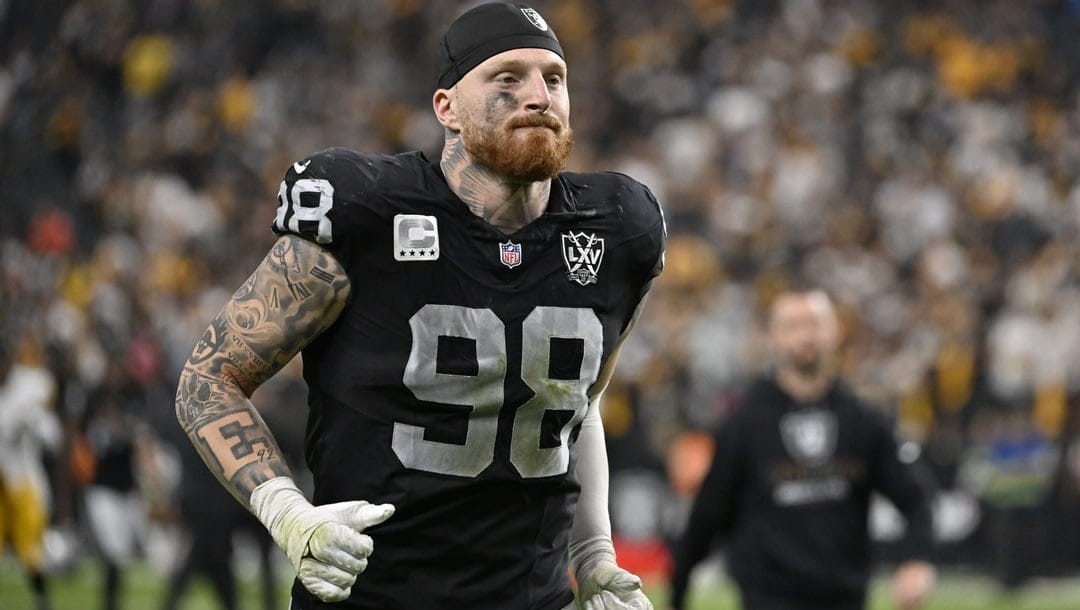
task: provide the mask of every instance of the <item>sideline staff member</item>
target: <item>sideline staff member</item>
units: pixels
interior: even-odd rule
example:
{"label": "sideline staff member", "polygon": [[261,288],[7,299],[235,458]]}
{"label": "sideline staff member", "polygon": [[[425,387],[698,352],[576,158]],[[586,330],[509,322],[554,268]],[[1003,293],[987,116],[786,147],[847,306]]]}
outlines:
{"label": "sideline staff member", "polygon": [[[709,551],[713,539],[722,535],[727,546],[729,572],[740,589],[744,610],[862,610],[872,566],[867,520],[872,490],[887,496],[907,518],[911,547],[922,554],[930,551],[932,531],[929,495],[911,467],[900,460],[890,424],[879,412],[861,403],[837,377],[834,363],[839,337],[836,315],[828,296],[821,290],[794,290],[780,295],[771,307],[767,331],[776,360],[775,369],[752,384],[743,407],[724,422],[717,435],[715,455],[676,551],[676,562],[671,591],[671,608],[683,609],[690,571]],[[907,610],[919,607],[931,593],[936,571],[923,557],[900,565],[891,588],[896,607]]]}

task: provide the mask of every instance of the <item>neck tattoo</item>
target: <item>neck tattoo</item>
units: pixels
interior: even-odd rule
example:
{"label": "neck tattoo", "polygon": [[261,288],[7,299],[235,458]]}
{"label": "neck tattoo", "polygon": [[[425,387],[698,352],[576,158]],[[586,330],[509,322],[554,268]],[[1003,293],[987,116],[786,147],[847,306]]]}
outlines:
{"label": "neck tattoo", "polygon": [[514,232],[540,216],[546,207],[550,190],[550,180],[521,184],[503,180],[472,160],[466,150],[459,134],[447,134],[440,164],[445,178],[451,188],[466,205],[472,213],[482,218],[497,229],[506,233]]}

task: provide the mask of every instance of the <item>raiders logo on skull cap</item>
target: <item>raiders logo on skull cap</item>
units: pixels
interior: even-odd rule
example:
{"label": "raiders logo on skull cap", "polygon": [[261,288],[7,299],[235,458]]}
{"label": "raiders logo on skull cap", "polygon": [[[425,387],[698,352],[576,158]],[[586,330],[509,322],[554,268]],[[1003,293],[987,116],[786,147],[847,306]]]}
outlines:
{"label": "raiders logo on skull cap", "polygon": [[467,73],[488,58],[505,51],[518,48],[538,48],[551,50],[565,59],[560,43],[552,30],[540,14],[533,9],[515,2],[494,2],[480,5],[464,13],[450,25],[440,44],[440,50],[438,88],[451,88]]}

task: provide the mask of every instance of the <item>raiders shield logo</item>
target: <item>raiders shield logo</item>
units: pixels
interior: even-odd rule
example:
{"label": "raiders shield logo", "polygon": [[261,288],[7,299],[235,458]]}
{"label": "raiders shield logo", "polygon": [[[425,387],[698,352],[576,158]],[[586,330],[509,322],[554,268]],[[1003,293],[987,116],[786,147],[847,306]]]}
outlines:
{"label": "raiders shield logo", "polygon": [[568,278],[584,286],[598,282],[598,273],[604,253],[604,240],[591,233],[587,234],[583,232],[574,233],[562,233],[563,258],[568,270]]}
{"label": "raiders shield logo", "polygon": [[531,23],[541,31],[548,31],[548,25],[539,13],[533,9],[529,8],[521,8],[520,10],[527,19]]}
{"label": "raiders shield logo", "polygon": [[783,444],[788,454],[799,463],[809,466],[817,466],[825,463],[831,458],[835,450],[837,439],[837,421],[834,413],[816,408],[796,411],[787,414],[780,420],[780,433]]}

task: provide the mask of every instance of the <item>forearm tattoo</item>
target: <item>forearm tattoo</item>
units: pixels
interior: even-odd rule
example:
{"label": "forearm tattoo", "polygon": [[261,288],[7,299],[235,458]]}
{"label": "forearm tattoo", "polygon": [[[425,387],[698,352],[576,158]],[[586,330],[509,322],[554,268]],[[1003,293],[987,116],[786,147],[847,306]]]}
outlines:
{"label": "forearm tattoo", "polygon": [[350,288],[348,277],[334,258],[319,247],[292,235],[280,238],[259,266],[232,297],[198,341],[180,377],[175,406],[177,419],[210,469],[236,497],[246,504],[252,490],[272,477],[290,474],[272,435],[249,399],[254,390],[289,362],[312,339],[332,324],[346,303]]}

